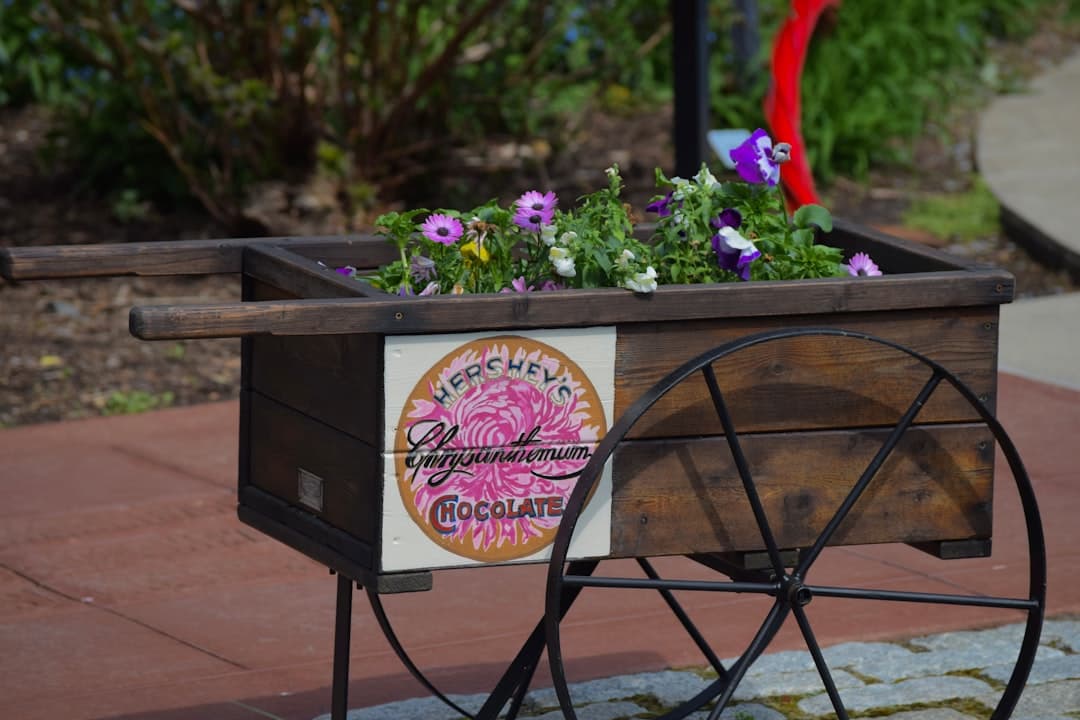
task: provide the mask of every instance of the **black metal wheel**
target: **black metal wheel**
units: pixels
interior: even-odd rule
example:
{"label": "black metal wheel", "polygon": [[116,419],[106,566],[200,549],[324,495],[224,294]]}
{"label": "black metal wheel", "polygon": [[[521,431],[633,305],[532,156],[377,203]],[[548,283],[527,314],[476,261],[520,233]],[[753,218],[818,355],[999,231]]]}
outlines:
{"label": "black metal wheel", "polygon": [[[544,624],[552,679],[563,712],[568,720],[577,720],[566,676],[560,630],[567,590],[587,588],[634,588],[661,592],[667,601],[673,591],[757,594],[771,605],[743,653],[728,667],[723,667],[674,600],[668,603],[716,670],[718,678],[697,695],[662,717],[677,720],[713,702],[709,720],[719,718],[752,664],[764,652],[789,617],[793,618],[838,718],[848,718],[848,711],[817,639],[806,608],[814,598],[987,608],[1018,612],[1027,618],[1012,673],[991,717],[1004,720],[1010,716],[1026,683],[1038,646],[1045,608],[1046,577],[1044,536],[1035,497],[1018,452],[1006,432],[971,389],[938,363],[898,344],[862,333],[831,329],[806,328],[776,331],[749,336],[706,352],[670,373],[628,408],[608,432],[583,471],[565,509],[549,563]],[[860,499],[942,381],[952,386],[975,411],[996,442],[1009,467],[1023,515],[1028,555],[1026,589],[1012,596],[966,592],[921,592],[815,584],[814,566],[843,523],[859,506]],[[796,562],[783,557],[776,540],[775,519],[768,517],[713,365],[719,360],[747,348],[781,340],[815,335],[850,338],[852,342],[877,343],[917,360],[929,377],[871,460],[811,544],[800,548]],[[769,561],[764,571],[736,571],[720,567],[716,580],[659,579],[646,558],[637,558],[647,577],[579,576],[567,563],[569,547],[582,510],[606,463],[647,410],[683,381],[703,376]]]}
{"label": "black metal wheel", "polygon": [[[473,713],[462,707],[436,686],[413,658],[398,635],[380,594],[368,585],[364,589],[377,624],[399,660],[412,677],[433,696],[467,720],[494,720],[498,718],[514,720],[520,712],[545,648],[545,640],[543,618],[539,620],[493,688],[482,706]],[[587,576],[592,573],[598,563],[594,561],[579,561],[568,563],[568,572],[580,576]],[[582,588],[567,587],[561,600],[564,615],[580,592]]]}

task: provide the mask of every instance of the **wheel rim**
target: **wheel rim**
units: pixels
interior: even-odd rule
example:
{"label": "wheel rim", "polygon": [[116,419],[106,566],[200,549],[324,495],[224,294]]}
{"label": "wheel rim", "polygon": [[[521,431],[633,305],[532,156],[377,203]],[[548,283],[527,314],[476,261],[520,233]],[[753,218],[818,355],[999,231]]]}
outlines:
{"label": "wheel rim", "polygon": [[[719,679],[663,717],[672,720],[684,717],[716,698],[716,704],[708,718],[718,718],[748,670],[783,625],[789,614],[793,616],[838,718],[848,714],[804,608],[815,596],[1016,609],[1027,613],[1024,635],[1013,671],[991,717],[1000,720],[1009,717],[1019,699],[1037,651],[1045,608],[1046,571],[1044,538],[1035,496],[1021,458],[1007,433],[971,389],[940,364],[902,345],[863,333],[825,328],[807,328],[776,331],[749,336],[716,348],[693,359],[670,373],[628,408],[601,441],[567,503],[548,567],[545,626],[552,680],[562,710],[569,720],[577,720],[562,661],[559,599],[566,586],[641,588],[669,593],[673,590],[760,593],[774,598],[773,605],[746,650],[730,669],[718,668]],[[1006,459],[1023,511],[1028,547],[1028,592],[1026,598],[875,590],[817,585],[809,581],[808,573],[845,519],[942,381],[955,389],[978,414]],[[758,344],[807,336],[834,336],[880,344],[910,356],[930,371],[930,377],[818,537],[790,572],[785,567],[775,540],[712,367],[719,359]],[[593,577],[585,579],[562,573],[578,518],[607,461],[636,422],[666,393],[698,372],[703,374],[768,555],[773,578],[722,582],[661,580],[646,570],[647,579]]]}

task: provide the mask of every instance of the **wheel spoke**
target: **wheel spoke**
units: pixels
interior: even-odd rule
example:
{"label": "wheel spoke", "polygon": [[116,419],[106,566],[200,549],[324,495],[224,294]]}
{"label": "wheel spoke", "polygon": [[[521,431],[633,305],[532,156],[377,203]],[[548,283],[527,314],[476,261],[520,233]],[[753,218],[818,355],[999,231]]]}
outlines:
{"label": "wheel spoke", "polygon": [[1033,611],[1039,609],[1040,603],[1035,599],[1010,598],[989,596],[945,594],[853,588],[807,585],[806,587],[816,597],[831,597],[838,598],[927,603],[932,604],[957,605],[976,607],[987,607]]}
{"label": "wheel spoke", "polygon": [[794,575],[804,579],[807,571],[828,543],[880,468],[888,458],[944,376],[935,368],[931,377],[899,421],[875,456],[810,549],[804,553],[800,560]]}
{"label": "wheel spoke", "polygon": [[729,701],[751,665],[763,651],[786,617],[790,607],[785,603],[776,601],[746,650],[729,671],[727,680],[714,708],[708,716],[707,720],[717,720]]}
{"label": "wheel spoke", "polygon": [[792,609],[799,627],[819,673],[839,720],[847,720],[848,716],[834,681],[823,656],[803,607],[796,605]]}
{"label": "wheel spoke", "polygon": [[[726,675],[726,671],[721,661],[669,589],[663,588],[659,592],[672,612],[677,618],[693,641],[706,658],[713,668],[721,678]],[[647,558],[638,558],[638,564],[650,579],[657,580],[661,579]]]}
{"label": "wheel spoke", "polygon": [[702,369],[712,400],[750,504],[752,511],[766,547],[773,570],[777,577],[782,577],[785,570],[776,541],[770,526],[762,503],[758,494],[736,432],[711,364],[705,364]]}

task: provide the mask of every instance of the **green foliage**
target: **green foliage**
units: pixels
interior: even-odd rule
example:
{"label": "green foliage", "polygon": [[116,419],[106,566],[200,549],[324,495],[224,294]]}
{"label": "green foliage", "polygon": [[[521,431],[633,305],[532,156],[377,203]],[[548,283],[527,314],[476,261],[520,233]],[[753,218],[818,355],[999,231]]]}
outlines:
{"label": "green foliage", "polygon": [[751,240],[762,256],[750,265],[750,280],[770,280],[833,277],[841,275],[842,254],[838,249],[815,243],[816,230],[831,231],[832,221],[829,211],[818,205],[803,206],[789,221],[778,188],[742,182],[721,183],[705,167],[692,179],[667,179],[658,170],[658,184],[671,192],[671,215],[659,218],[655,240],[655,256],[661,284],[671,283],[682,284],[737,281],[740,277],[736,273],[719,267],[711,239],[718,231],[714,221],[725,211],[735,210],[739,217],[737,232],[745,239]]}
{"label": "green foliage", "polygon": [[7,0],[0,18],[0,59],[0,101],[46,101],[64,121],[52,155],[80,168],[82,187],[115,191],[137,186],[142,196],[160,203],[190,193],[220,221],[242,232],[247,191],[257,180],[300,180],[320,171],[335,180],[346,205],[371,205],[374,189],[401,194],[410,181],[438,175],[451,145],[504,133],[547,136],[554,146],[589,106],[601,103],[631,109],[640,90],[667,86],[659,74],[670,64],[666,57],[648,52],[667,34],[666,7],[656,3],[536,3],[525,0],[404,0],[400,2],[332,3],[321,0],[174,2],[166,0]]}
{"label": "green foliage", "polygon": [[938,237],[963,242],[993,236],[999,229],[999,205],[996,198],[980,177],[975,176],[970,189],[961,193],[936,195],[916,200],[905,214],[903,220],[905,225],[928,232]]}
{"label": "green foliage", "polygon": [[145,219],[149,213],[150,209],[149,204],[141,199],[137,190],[130,188],[126,188],[117,193],[112,204],[112,216],[122,223],[127,223]]}
{"label": "green foliage", "polygon": [[1036,12],[1052,4],[1051,0],[868,0],[841,5],[833,30],[816,36],[806,62],[802,85],[803,131],[811,164],[817,174],[826,179],[837,172],[863,177],[873,164],[906,163],[910,158],[910,140],[920,135],[950,103],[978,82],[991,37],[1022,34],[1031,30]]}
{"label": "green foliage", "polygon": [[56,47],[49,34],[37,23],[31,11],[36,4],[33,0],[6,0],[0,3],[0,107],[10,105],[21,105],[32,100],[57,102],[63,94],[63,80],[72,60]]}
{"label": "green foliage", "polygon": [[140,390],[114,391],[110,393],[102,410],[103,415],[122,415],[139,413],[171,406],[174,401],[174,394],[168,391],[158,394]]}
{"label": "green foliage", "polygon": [[[305,180],[315,172],[333,180],[345,209],[374,206],[378,200],[437,196],[436,179],[453,176],[447,161],[454,146],[505,136],[544,139],[556,152],[567,145],[592,107],[627,114],[671,98],[672,70],[669,4],[642,0],[566,3],[525,0],[467,0],[334,3],[323,0],[245,0],[193,2],[166,0],[5,0],[0,3],[0,105],[43,102],[61,122],[49,155],[79,169],[79,190],[123,199],[123,191],[137,187],[139,200],[162,204],[196,200],[236,233],[253,229],[245,213],[249,188],[263,179]],[[842,4],[835,28],[814,40],[803,80],[803,128],[813,167],[820,175],[864,173],[872,163],[905,159],[909,140],[983,67],[988,38],[1024,34],[1052,0],[861,0]],[[760,53],[743,65],[736,64],[731,33],[740,21],[732,0],[710,2],[710,88],[714,127],[760,127],[771,39],[790,7],[788,0],[759,0]]]}

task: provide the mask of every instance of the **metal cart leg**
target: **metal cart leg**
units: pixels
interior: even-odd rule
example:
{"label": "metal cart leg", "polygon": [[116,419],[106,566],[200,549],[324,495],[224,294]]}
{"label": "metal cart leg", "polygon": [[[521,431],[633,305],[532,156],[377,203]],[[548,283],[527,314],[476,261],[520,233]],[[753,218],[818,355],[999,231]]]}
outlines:
{"label": "metal cart leg", "polygon": [[333,673],[331,711],[331,720],[346,720],[348,704],[349,658],[351,643],[351,621],[353,582],[350,578],[338,573],[335,621]]}

